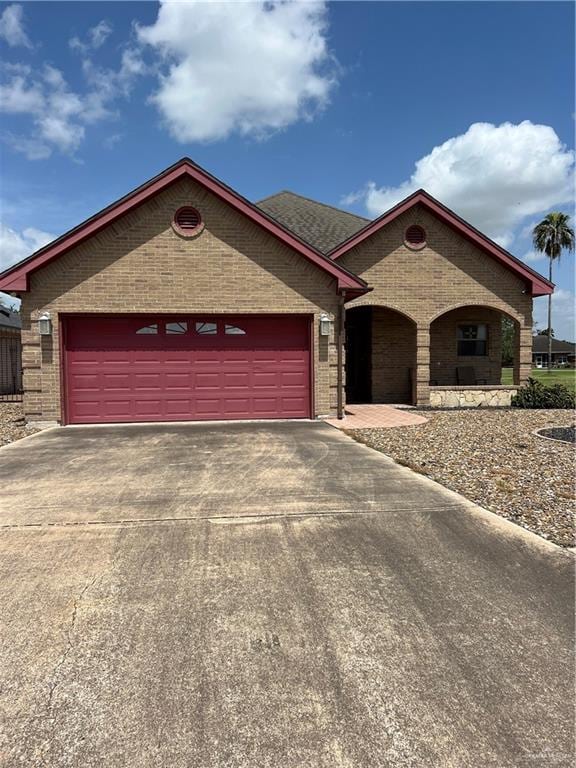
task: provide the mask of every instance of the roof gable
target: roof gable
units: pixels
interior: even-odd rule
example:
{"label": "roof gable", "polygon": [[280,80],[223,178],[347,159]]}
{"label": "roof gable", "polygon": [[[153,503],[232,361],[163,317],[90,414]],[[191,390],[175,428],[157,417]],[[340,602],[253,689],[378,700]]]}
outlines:
{"label": "roof gable", "polygon": [[447,225],[505,266],[525,281],[532,296],[538,296],[550,294],[554,289],[554,284],[526,265],[423,190],[419,190],[414,193],[375,220],[369,223],[361,230],[336,247],[328,255],[335,261],[356,246],[379,231],[409,209],[417,205],[422,205]]}
{"label": "roof gable", "polygon": [[296,234],[321,252],[325,254],[362,229],[369,223],[368,219],[357,215],[285,190],[278,193],[256,203],[258,207],[285,227]]}
{"label": "roof gable", "polygon": [[181,178],[188,176],[216,195],[312,263],[331,275],[337,282],[338,290],[345,290],[348,299],[362,294],[369,290],[365,282],[314,248],[273,218],[196,164],[188,158],[184,158],[158,175],[22,261],[9,268],[0,274],[0,289],[6,291],[29,291],[29,275],[95,234],[129,211],[139,206]]}

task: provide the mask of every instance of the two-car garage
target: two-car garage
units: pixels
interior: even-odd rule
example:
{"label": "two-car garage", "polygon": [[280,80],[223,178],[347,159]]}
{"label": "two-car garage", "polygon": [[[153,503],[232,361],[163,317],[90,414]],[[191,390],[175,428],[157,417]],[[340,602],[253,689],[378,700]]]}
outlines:
{"label": "two-car garage", "polygon": [[365,281],[185,157],[0,275],[0,289],[24,300],[22,315],[23,409],[29,422],[80,424],[247,419],[304,419],[343,415],[343,306],[370,291]]}
{"label": "two-car garage", "polygon": [[310,418],[311,414],[311,315],[147,315],[119,316],[87,315],[61,317],[64,366],[63,384],[66,421],[73,424],[123,422],[240,419]]}

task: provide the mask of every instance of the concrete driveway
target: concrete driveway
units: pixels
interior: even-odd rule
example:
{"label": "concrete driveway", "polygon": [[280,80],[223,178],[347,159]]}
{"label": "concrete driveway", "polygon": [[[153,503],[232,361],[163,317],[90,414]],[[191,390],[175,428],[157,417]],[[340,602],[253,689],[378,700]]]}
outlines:
{"label": "concrete driveway", "polygon": [[144,426],[53,429],[0,450],[0,765],[156,768],[308,768],[569,766],[573,756],[573,556],[481,510],[322,423],[267,424]]}

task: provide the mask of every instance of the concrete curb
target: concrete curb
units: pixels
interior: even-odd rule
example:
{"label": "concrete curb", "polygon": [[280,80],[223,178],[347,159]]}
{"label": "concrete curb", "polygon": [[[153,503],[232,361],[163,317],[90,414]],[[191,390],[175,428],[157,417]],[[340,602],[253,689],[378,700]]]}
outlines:
{"label": "concrete curb", "polygon": [[562,444],[570,446],[575,445],[571,441],[561,440],[543,435],[539,433],[543,429],[557,428],[554,424],[549,427],[542,427],[537,430],[533,430],[532,434],[542,439],[549,440],[557,444]]}
{"label": "concrete curb", "polygon": [[38,436],[57,429],[60,429],[61,427],[57,425],[52,427],[42,428],[33,433],[1,446],[0,447],[0,451],[6,450]]}

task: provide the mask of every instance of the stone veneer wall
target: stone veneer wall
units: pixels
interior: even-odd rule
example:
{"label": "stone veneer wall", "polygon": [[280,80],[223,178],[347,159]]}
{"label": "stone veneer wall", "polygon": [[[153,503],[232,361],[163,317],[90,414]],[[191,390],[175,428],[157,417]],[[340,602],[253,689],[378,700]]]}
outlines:
{"label": "stone veneer wall", "polygon": [[500,387],[490,387],[480,388],[476,387],[442,388],[436,388],[432,387],[430,391],[430,406],[434,408],[479,407],[510,407],[512,396],[516,394],[518,388]]}

